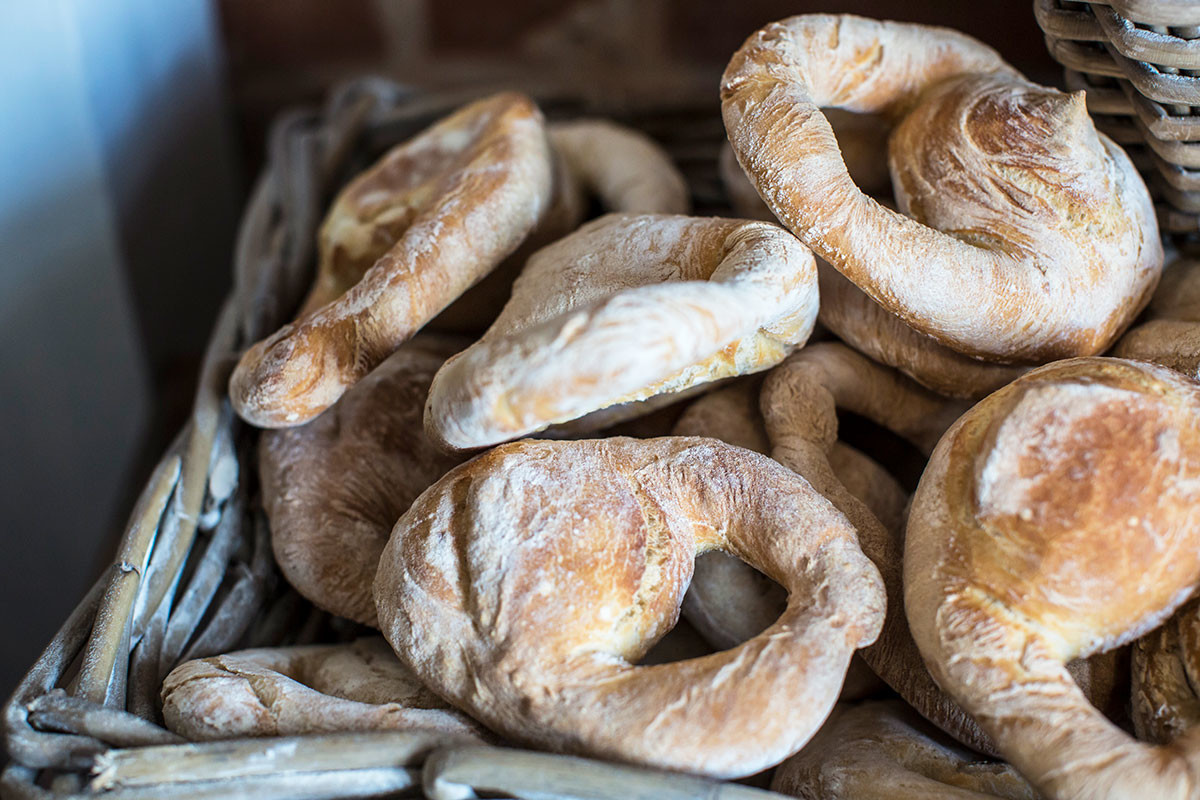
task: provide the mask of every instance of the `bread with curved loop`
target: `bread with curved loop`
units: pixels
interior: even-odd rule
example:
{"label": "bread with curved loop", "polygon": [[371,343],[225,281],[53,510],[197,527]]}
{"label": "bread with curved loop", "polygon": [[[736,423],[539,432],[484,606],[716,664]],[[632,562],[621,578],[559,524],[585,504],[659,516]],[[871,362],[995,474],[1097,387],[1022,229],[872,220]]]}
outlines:
{"label": "bread with curved loop", "polygon": [[827,456],[838,435],[837,408],[851,411],[901,435],[923,452],[930,452],[943,431],[965,410],[965,405],[934,395],[893,370],[873,362],[841,344],[820,343],[801,349],[768,375],[759,403],[772,446],[771,457],[803,476],[848,517],[857,530],[861,546],[883,574],[890,610],[878,641],[860,655],[878,676],[918,711],[960,741],[981,752],[994,753],[996,749],[970,717],[933,682],[908,631],[903,611],[902,569],[903,531],[886,529],[870,509],[839,480]]}
{"label": "bread with curved loop", "polygon": [[986,761],[950,742],[901,701],[891,700],[838,706],[824,727],[803,750],[780,765],[773,778],[770,789],[807,800],[988,800],[1039,800],[1039,796],[1024,778],[1008,764]]}
{"label": "bread with curved loop", "polygon": [[[1094,129],[1081,94],[1067,95],[1025,81],[981,42],[945,29],[844,16],[805,15],[770,24],[750,37],[729,63],[722,81],[722,107],[728,136],[740,163],[776,216],[819,255],[907,325],[966,355],[1004,362],[1034,362],[1103,351],[1149,299],[1161,268],[1162,251],[1149,194],[1124,152]],[[901,213],[892,212],[861,192],[849,176],[821,106],[884,114],[900,120],[889,141],[889,165]]]}
{"label": "bread with curved loop", "polygon": [[[551,196],[552,166],[541,114],[531,100],[516,93],[504,93],[472,103],[397,148],[343,190],[321,231],[323,267],[304,316],[249,348],[229,379],[234,410],[245,420],[261,427],[285,427],[303,423],[323,411],[441,310],[510,254],[539,222]],[[363,260],[374,254],[377,236],[392,242],[385,254],[363,271]]]}
{"label": "bread with curved loop", "polygon": [[[850,523],[802,479],[769,459],[713,440],[671,437],[651,440],[613,439],[571,442],[523,441],[498,447],[457,468],[424,494],[397,524],[380,565],[374,589],[383,632],[402,659],[436,692],[506,736],[532,746],[725,777],[754,774],[801,748],[831,709],[853,651],[875,639],[885,612],[879,573],[858,548]],[[651,645],[675,624],[696,553],[719,548],[743,558],[789,589],[789,605],[776,625],[739,647],[696,659],[653,666],[634,666]]]}
{"label": "bread with curved loop", "polygon": [[189,661],[177,666],[165,679],[162,689],[163,716],[169,729],[195,742],[250,737],[308,735],[325,733],[420,729],[444,733],[450,743],[478,743],[489,737],[477,723],[452,708],[428,690],[401,664],[382,637],[369,637],[346,644],[253,649]]}
{"label": "bread with curved loop", "polygon": [[1148,310],[1149,320],[1131,329],[1114,346],[1111,354],[1117,357],[1151,361],[1176,370],[1194,379],[1200,379],[1200,260],[1181,258],[1164,269],[1162,280],[1151,301]]}
{"label": "bread with curved loop", "polygon": [[[683,614],[713,646],[726,649],[752,638],[776,620],[786,606],[786,593],[781,586],[734,557],[721,552],[711,552],[697,556],[692,580],[682,606]],[[759,408],[760,381],[749,379],[711,392],[692,403],[675,424],[672,435],[715,438],[732,445],[766,455],[771,450]],[[861,499],[891,529],[901,524],[908,498],[897,482],[877,461],[838,440],[828,455],[834,472],[852,494]]]}
{"label": "bread with curved loop", "polygon": [[585,218],[591,197],[595,197],[605,212],[686,214],[690,209],[690,194],[686,181],[663,148],[639,131],[600,118],[548,123],[547,130],[555,163],[555,193],[549,209],[527,240],[497,268],[442,312],[430,325],[435,329],[481,333],[495,320],[511,293],[512,285],[529,257],[536,251],[575,230]]}
{"label": "bread with curved loop", "polygon": [[1165,368],[1122,359],[1088,358],[1062,361],[1036,369],[985,399],[953,425],[937,446],[912,502],[904,558],[905,609],[913,636],[934,678],[979,722],[1005,757],[1048,798],[1193,797],[1200,793],[1200,753],[1192,733],[1164,748],[1136,742],[1091,705],[1063,666],[1068,660],[1128,643],[1162,623],[1196,589],[1200,573],[1200,386]]}
{"label": "bread with curved loop", "polygon": [[657,213],[686,214],[690,209],[690,192],[684,178],[663,149],[645,134],[604,119],[582,119],[553,123],[548,128],[551,145],[563,158],[569,172],[585,191],[597,197],[606,211],[625,213]]}
{"label": "bread with curved loop", "polygon": [[[892,126],[880,115],[858,114],[839,109],[824,109],[823,113],[833,130],[849,175],[855,184],[871,195],[892,194],[887,162],[887,140]],[[724,142],[718,155],[718,173],[735,216],[775,222],[777,218],[764,202],[738,162],[730,143]]]}
{"label": "bread with curved loop", "polygon": [[762,222],[660,215],[607,215],[531,257],[501,315],[480,341],[445,364],[431,386],[425,421],[431,436],[455,449],[479,448],[522,436],[613,406],[679,393],[719,379],[764,370],[779,362],[811,333],[818,303],[815,269],[811,253],[783,228]]}
{"label": "bread with curved loop", "polygon": [[375,627],[376,615],[371,586],[380,556],[396,521],[422,491],[464,459],[439,449],[423,434],[422,421],[425,399],[434,374],[446,358],[465,347],[468,339],[420,333],[349,390],[331,409],[302,426],[264,432],[259,443],[259,473],[274,553],[282,574],[301,594],[323,610]]}

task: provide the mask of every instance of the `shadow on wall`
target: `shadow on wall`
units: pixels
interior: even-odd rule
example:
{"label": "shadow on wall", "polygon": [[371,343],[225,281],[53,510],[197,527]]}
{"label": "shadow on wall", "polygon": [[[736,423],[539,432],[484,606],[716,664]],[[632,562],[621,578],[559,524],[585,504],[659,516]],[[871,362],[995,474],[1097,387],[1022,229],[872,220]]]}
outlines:
{"label": "shadow on wall", "polygon": [[0,506],[5,512],[0,549],[0,692],[7,695],[112,556],[123,522],[157,452],[146,452],[156,410],[155,379],[164,362],[202,347],[226,285],[236,203],[218,92],[215,37],[206,0],[112,0],[101,5],[80,0],[51,0],[43,3],[0,3],[0,119],[14,122],[0,139],[0,383]]}

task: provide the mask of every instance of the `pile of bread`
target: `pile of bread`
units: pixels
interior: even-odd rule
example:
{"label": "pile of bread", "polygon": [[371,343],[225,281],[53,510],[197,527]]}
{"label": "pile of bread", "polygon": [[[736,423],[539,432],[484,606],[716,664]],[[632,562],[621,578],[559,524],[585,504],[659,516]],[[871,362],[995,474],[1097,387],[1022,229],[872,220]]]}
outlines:
{"label": "pile of bread", "polygon": [[[727,65],[719,97],[730,144],[720,161],[739,219],[688,217],[688,187],[667,156],[648,138],[607,121],[547,124],[528,97],[507,92],[472,103],[390,152],[340,192],[320,229],[318,278],[298,318],[245,353],[229,384],[236,412],[260,428],[260,478],[277,560],[288,581],[320,607],[383,633],[348,644],[247,651],[182,664],[164,682],[164,714],[172,729],[196,739],[404,727],[733,779],[774,768],[773,788],[802,797],[1200,797],[1200,607],[1187,601],[1200,580],[1200,267],[1182,259],[1167,269],[1150,197],[1124,152],[1094,128],[1081,97],[1032,84],[980,42],[947,29],[809,14],[769,25],[751,36]],[[838,441],[839,409],[893,431],[927,460],[914,493],[870,455]],[[679,623],[672,652],[649,651]],[[580,224],[594,204],[610,213]]]}

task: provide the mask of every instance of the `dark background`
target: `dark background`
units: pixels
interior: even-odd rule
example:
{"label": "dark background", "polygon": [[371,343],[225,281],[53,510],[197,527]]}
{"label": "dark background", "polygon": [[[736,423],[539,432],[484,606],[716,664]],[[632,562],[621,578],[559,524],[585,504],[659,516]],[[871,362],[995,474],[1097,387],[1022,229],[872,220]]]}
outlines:
{"label": "dark background", "polygon": [[805,2],[766,0],[714,3],[679,0],[457,0],[114,0],[98,3],[52,0],[0,7],[0,117],[9,128],[0,141],[0,316],[6,332],[0,345],[0,500],[6,515],[0,577],[1,690],[6,695],[108,560],[151,467],[188,413],[195,372],[220,301],[230,285],[229,257],[246,188],[260,166],[269,119],[285,107],[319,102],[332,84],[370,71],[431,89],[513,87],[533,92],[563,89],[614,98],[679,94],[716,101],[716,85],[726,60],[746,36],[768,21],[807,11],[843,12],[956,27],[991,44],[1033,79],[1057,85],[1061,73],[1046,53],[1030,4],[1004,0]]}

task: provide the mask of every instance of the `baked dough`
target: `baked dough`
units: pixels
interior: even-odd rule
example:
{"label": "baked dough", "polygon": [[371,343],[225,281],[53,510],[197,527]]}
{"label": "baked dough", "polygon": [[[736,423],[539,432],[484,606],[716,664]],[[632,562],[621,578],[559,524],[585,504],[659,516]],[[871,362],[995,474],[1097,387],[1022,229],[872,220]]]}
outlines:
{"label": "baked dough", "polygon": [[185,662],[169,673],[162,687],[163,713],[167,728],[193,741],[348,732],[419,729],[446,733],[448,743],[479,743],[486,734],[480,726],[427,690],[399,660],[381,637],[369,637],[346,644],[254,649]]}
{"label": "baked dough", "polygon": [[[248,349],[230,378],[230,396],[237,414],[259,427],[287,427],[307,422],[333,403],[446,306],[513,252],[537,225],[551,200],[552,162],[540,111],[525,95],[504,92],[470,104],[397,148],[343,189],[322,227],[321,266],[305,315]],[[366,266],[379,250],[377,239],[384,236],[391,249]]]}
{"label": "baked dough", "polygon": [[781,227],[763,222],[661,215],[607,215],[533,256],[521,275],[502,314],[478,343],[446,362],[431,386],[425,421],[431,436],[453,449],[479,448],[530,434],[601,409],[693,389],[709,382],[770,368],[807,339],[812,329],[818,304],[815,268],[810,252]]}
{"label": "baked dough", "polygon": [[273,549],[282,574],[301,594],[322,609],[376,627],[376,614],[371,589],[379,558],[397,519],[420,493],[463,459],[438,449],[425,435],[421,423],[426,395],[434,374],[447,357],[467,346],[468,339],[420,333],[349,390],[335,406],[303,426],[264,432],[259,443],[259,468],[264,508],[270,524]]}
{"label": "baked dough", "polygon": [[1179,259],[1164,270],[1163,278],[1151,301],[1148,311],[1149,320],[1129,331],[1114,346],[1112,354],[1118,357],[1151,361],[1176,370],[1194,379],[1200,379],[1200,259]]}
{"label": "baked dough", "polygon": [[[401,658],[434,690],[502,734],[526,745],[722,777],[748,776],[778,762],[804,745],[833,706],[852,652],[874,640],[884,613],[882,586],[877,569],[861,554],[848,521],[802,479],[765,457],[709,439],[673,437],[652,440],[524,441],[498,447],[457,468],[424,494],[397,524],[380,564],[374,589],[382,630]],[[733,552],[788,588],[789,604],[777,624],[739,647],[697,659],[647,667],[632,666],[676,622],[696,554],[713,548]]]}
{"label": "baked dough", "polygon": [[806,800],[986,800],[993,797],[1008,800],[1040,800],[1036,791],[1010,765],[984,760],[949,741],[900,700],[867,702],[856,706],[839,704],[818,735],[798,754],[786,760],[776,771],[770,788]]}
{"label": "baked dough", "polygon": [[584,219],[593,196],[605,212],[686,214],[690,209],[690,194],[685,179],[662,148],[643,133],[601,118],[550,123],[547,128],[555,163],[555,190],[550,209],[527,240],[496,269],[464,294],[429,324],[432,329],[481,334],[495,319],[510,296],[513,284],[530,255],[576,229]]}
{"label": "baked dough", "polygon": [[[728,136],[738,160],[773,213],[814,251],[907,325],[966,355],[1004,362],[1036,362],[1101,352],[1124,330],[1149,299],[1162,266],[1162,250],[1149,193],[1126,154],[1093,127],[1080,92],[1071,96],[1027,82],[982,43],[948,29],[835,15],[802,15],[768,25],[750,37],[729,62],[722,81],[722,107]],[[889,166],[901,214],[890,211],[860,191],[851,180],[821,106],[884,114],[899,121],[889,140]]]}
{"label": "baked dough", "polygon": [[1195,797],[1200,791],[1200,757],[1190,736],[1162,748],[1136,742],[1092,706],[1063,665],[1070,659],[1119,646],[1160,625],[1192,592],[1200,580],[1200,386],[1168,369],[1109,357],[1060,361],[1033,371],[985,399],[955,423],[938,444],[913,499],[904,554],[905,609],[914,639],[937,683],[971,713],[1009,761],[1042,792],[1052,798]]}

